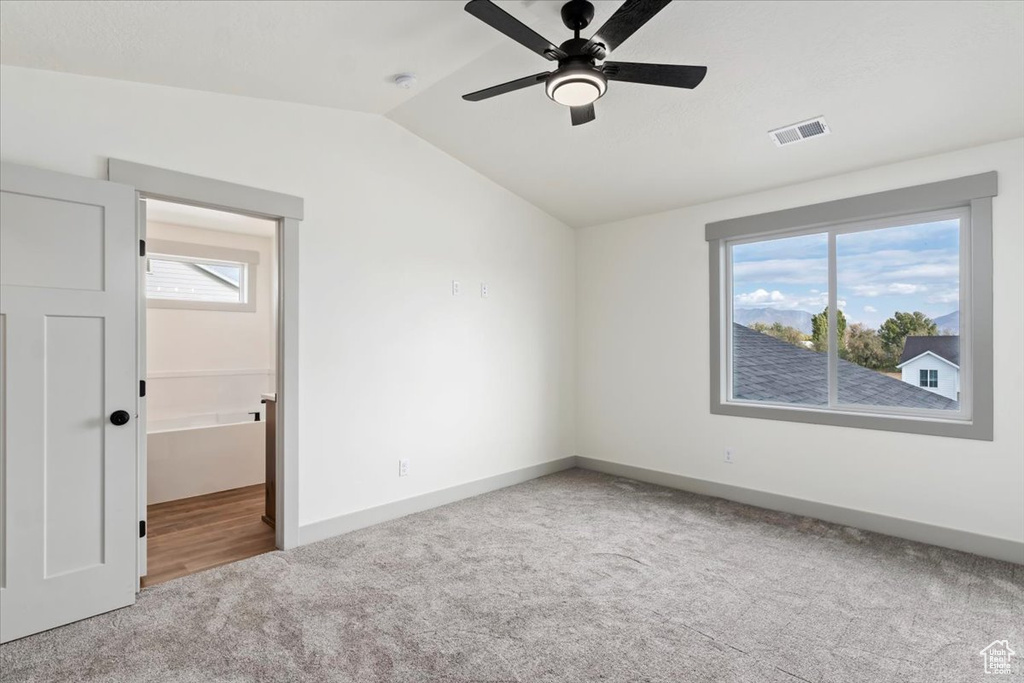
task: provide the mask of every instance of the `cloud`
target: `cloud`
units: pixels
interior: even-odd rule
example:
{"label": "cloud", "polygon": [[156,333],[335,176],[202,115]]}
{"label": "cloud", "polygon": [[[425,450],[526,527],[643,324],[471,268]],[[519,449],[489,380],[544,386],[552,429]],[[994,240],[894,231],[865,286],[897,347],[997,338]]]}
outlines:
{"label": "cloud", "polygon": [[922,293],[928,290],[928,286],[922,284],[900,283],[881,284],[855,285],[850,288],[855,295],[866,297],[876,297],[886,295],[908,295]]}
{"label": "cloud", "polygon": [[[788,295],[778,290],[767,290],[763,288],[759,288],[753,291],[734,295],[734,306],[738,308],[758,306],[781,310],[802,310],[814,313],[821,312],[828,304],[828,292],[818,292],[808,295]],[[837,303],[838,308],[843,309],[847,306],[847,300],[838,298]]]}
{"label": "cloud", "polygon": [[889,293],[904,295],[913,294],[927,290],[927,286],[905,283],[891,283],[886,288]]}
{"label": "cloud", "polygon": [[828,275],[827,260],[818,258],[808,259],[791,258],[793,259],[773,259],[757,261],[738,262],[734,260],[733,273],[734,282],[752,285],[772,283],[790,285],[808,284],[821,286],[827,283]]}
{"label": "cloud", "polygon": [[752,292],[739,294],[734,297],[736,305],[752,305],[770,303],[780,303],[785,301],[786,297],[778,290],[773,290],[770,292],[762,288],[760,288]]}
{"label": "cloud", "polygon": [[876,313],[877,309],[874,307],[870,305],[865,305],[863,308],[864,312],[871,313]]}

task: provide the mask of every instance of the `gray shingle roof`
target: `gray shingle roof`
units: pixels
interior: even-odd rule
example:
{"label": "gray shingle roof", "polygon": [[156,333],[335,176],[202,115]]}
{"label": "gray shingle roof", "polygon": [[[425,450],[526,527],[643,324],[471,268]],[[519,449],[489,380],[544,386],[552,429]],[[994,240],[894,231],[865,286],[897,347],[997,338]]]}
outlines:
{"label": "gray shingle roof", "polygon": [[[734,323],[733,328],[733,395],[736,399],[823,406],[828,405],[827,355],[799,347]],[[957,402],[883,374],[840,359],[838,370],[840,402],[850,404],[956,410]]]}
{"label": "gray shingle roof", "polygon": [[904,363],[928,351],[958,366],[960,365],[959,358],[959,336],[937,335],[935,336],[908,336],[899,363]]}

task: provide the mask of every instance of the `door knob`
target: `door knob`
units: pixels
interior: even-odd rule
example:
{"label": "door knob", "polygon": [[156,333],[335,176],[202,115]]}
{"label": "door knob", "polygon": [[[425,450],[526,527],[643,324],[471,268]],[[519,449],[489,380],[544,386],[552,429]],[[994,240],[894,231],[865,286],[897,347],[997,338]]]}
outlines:
{"label": "door knob", "polygon": [[116,426],[121,426],[127,424],[130,419],[130,414],[124,410],[116,410],[110,416],[110,422]]}

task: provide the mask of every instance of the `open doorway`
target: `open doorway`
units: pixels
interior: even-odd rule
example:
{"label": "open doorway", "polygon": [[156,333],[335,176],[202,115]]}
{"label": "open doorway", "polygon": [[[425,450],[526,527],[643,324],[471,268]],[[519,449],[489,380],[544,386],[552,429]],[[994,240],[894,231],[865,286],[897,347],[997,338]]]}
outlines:
{"label": "open doorway", "polygon": [[278,288],[277,221],[154,199],[146,199],[144,274],[140,283],[145,304],[146,468],[147,563],[142,586],[152,585],[275,549],[275,434],[277,394]]}

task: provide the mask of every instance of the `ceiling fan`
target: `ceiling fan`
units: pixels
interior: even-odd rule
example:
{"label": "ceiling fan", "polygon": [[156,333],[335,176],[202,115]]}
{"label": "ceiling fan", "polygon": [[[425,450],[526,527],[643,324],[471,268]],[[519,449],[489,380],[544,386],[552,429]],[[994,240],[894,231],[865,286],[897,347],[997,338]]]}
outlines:
{"label": "ceiling fan", "polygon": [[600,29],[589,40],[580,37],[580,32],[590,24],[594,15],[594,5],[586,0],[570,0],[561,7],[562,22],[574,33],[574,37],[556,46],[489,0],[471,0],[465,7],[466,11],[524,46],[549,60],[558,62],[558,68],[553,71],[539,73],[464,95],[465,100],[478,101],[545,82],[547,95],[555,102],[570,107],[573,127],[595,120],[594,102],[606,93],[608,80],[692,89],[701,83],[707,71],[707,67],[603,61],[606,57],[667,5],[672,0],[626,0]]}

